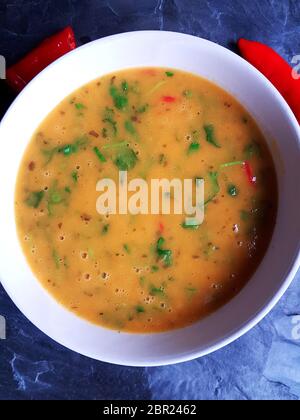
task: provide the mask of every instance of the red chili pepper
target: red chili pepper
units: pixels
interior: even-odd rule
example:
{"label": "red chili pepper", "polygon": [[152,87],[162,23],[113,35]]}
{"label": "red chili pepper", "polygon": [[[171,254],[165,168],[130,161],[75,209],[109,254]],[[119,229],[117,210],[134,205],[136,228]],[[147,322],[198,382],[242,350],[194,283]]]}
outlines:
{"label": "red chili pepper", "polygon": [[163,96],[162,99],[163,102],[170,103],[175,101],[176,99],[175,97],[171,96]]}
{"label": "red chili pepper", "polygon": [[253,175],[253,171],[251,166],[249,162],[247,161],[245,161],[243,165],[245,170],[246,174],[248,180],[251,185],[255,185],[256,181],[256,177]]}
{"label": "red chili pepper", "polygon": [[159,226],[159,232],[162,234],[164,231],[164,226],[160,221]]}
{"label": "red chili pepper", "polygon": [[7,82],[15,91],[20,92],[30,80],[31,80],[41,71],[51,63],[68,52],[76,48],[76,42],[73,30],[69,25],[65,29],[46,39],[33,50],[17,63],[9,68],[6,73],[6,78]]}
{"label": "red chili pepper", "polygon": [[294,79],[292,73],[292,67],[278,54],[271,48],[261,43],[247,40],[241,38],[238,42],[238,46],[242,56],[267,77],[283,96],[291,108],[300,124],[300,79]]}

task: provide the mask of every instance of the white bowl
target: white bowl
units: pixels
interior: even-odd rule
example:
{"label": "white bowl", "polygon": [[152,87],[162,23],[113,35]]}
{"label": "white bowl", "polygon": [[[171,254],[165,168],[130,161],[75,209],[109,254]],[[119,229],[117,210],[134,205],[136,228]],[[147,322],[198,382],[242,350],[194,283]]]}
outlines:
{"label": "white bowl", "polygon": [[[1,236],[0,269],[2,284],[11,298],[28,319],[51,338],[72,350],[99,360],[123,365],[140,366],[162,365],[185,361],[210,353],[226,345],[239,337],[259,322],[274,306],[288,287],[299,266],[300,208],[299,173],[299,126],[291,110],[276,89],[256,70],[240,57],[226,49],[206,40],[178,33],[151,31],[120,34],[95,41],[66,55],[48,67],[29,84],[17,98],[6,114],[0,126],[1,151],[0,156],[0,205]],[[24,151],[34,131],[51,110],[65,97],[80,86],[102,75],[125,68],[140,66],[157,66],[177,68],[195,73],[215,82],[237,98],[255,118],[265,135],[274,158],[279,182],[279,205],[277,221],[271,244],[261,264],[249,282],[237,296],[213,314],[189,327],[165,333],[141,335],[114,332],[91,324],[70,312],[55,301],[35,278],[24,257],[17,237],[14,214],[14,194],[17,171]]]}

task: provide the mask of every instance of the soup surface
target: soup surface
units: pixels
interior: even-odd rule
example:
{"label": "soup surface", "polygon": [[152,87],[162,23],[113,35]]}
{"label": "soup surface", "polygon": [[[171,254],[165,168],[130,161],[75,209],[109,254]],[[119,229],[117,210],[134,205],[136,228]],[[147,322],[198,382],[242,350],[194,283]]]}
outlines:
{"label": "soup surface", "polygon": [[[33,271],[44,287],[63,305],[91,322],[113,329],[134,332],[159,332],[188,325],[215,310],[240,291],[259,264],[269,243],[275,221],[277,204],[277,182],[272,160],[262,135],[250,115],[233,97],[215,85],[194,75],[173,69],[138,68],[107,75],[82,87],[61,102],[42,123],[33,136],[22,161],[17,182],[15,207],[18,232],[24,252]],[[107,177],[118,183],[120,170],[128,170],[128,179],[140,178],[150,182],[154,178],[205,179],[205,216],[202,225],[185,223],[185,215],[99,214],[95,207],[100,193],[96,191],[96,182]],[[175,199],[171,190],[170,199]]]}

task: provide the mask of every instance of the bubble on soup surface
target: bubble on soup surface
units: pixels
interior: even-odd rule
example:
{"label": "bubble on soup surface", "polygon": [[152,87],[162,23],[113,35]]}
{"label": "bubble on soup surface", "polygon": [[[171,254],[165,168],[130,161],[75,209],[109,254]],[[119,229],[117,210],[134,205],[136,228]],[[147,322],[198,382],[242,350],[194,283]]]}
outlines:
{"label": "bubble on soup surface", "polygon": [[82,278],[84,279],[82,280],[89,281],[93,278],[92,277],[90,273],[83,273]]}
{"label": "bubble on soup surface", "polygon": [[212,286],[213,289],[218,290],[223,288],[223,285],[220,283],[213,283]]}
{"label": "bubble on soup surface", "polygon": [[110,276],[110,274],[106,272],[103,272],[101,275],[102,279],[104,280],[108,280]]}
{"label": "bubble on soup surface", "polygon": [[125,294],[126,293],[125,289],[121,288],[116,288],[115,290],[115,294],[121,295],[119,294]]}
{"label": "bubble on soup surface", "polygon": [[154,296],[152,296],[148,295],[148,296],[144,298],[144,302],[147,304],[149,304],[153,303],[154,300]]}
{"label": "bubble on soup surface", "polygon": [[143,272],[143,268],[141,267],[133,267],[133,270],[136,271],[134,272],[138,274]]}
{"label": "bubble on soup surface", "polygon": [[187,110],[187,102],[185,101],[184,100],[181,104],[180,109],[179,107],[179,111],[184,112]]}
{"label": "bubble on soup surface", "polygon": [[84,251],[81,251],[80,254],[81,258],[84,260],[88,259],[88,253]]}

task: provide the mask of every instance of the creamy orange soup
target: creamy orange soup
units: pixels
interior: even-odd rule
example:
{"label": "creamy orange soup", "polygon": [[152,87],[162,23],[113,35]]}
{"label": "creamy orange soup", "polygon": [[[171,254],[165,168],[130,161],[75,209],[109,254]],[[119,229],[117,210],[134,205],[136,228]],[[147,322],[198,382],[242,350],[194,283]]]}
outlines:
{"label": "creamy orange soup", "polygon": [[[276,177],[272,160],[261,132],[247,111],[230,95],[215,85],[194,75],[173,69],[148,68],[127,70],[105,76],[82,87],[60,103],[42,123],[33,136],[22,161],[17,182],[15,203],[17,228],[24,252],[35,275],[46,289],[63,305],[85,319],[108,328],[132,332],[158,332],[189,325],[217,309],[240,291],[258,266],[270,241],[276,215],[277,199]],[[96,210],[96,203],[99,196],[95,186],[100,179],[109,178],[118,182],[120,170],[128,170],[128,179],[139,178],[149,181],[154,178],[205,179],[205,215],[203,224],[186,224],[184,215],[119,215],[101,215]]]}

